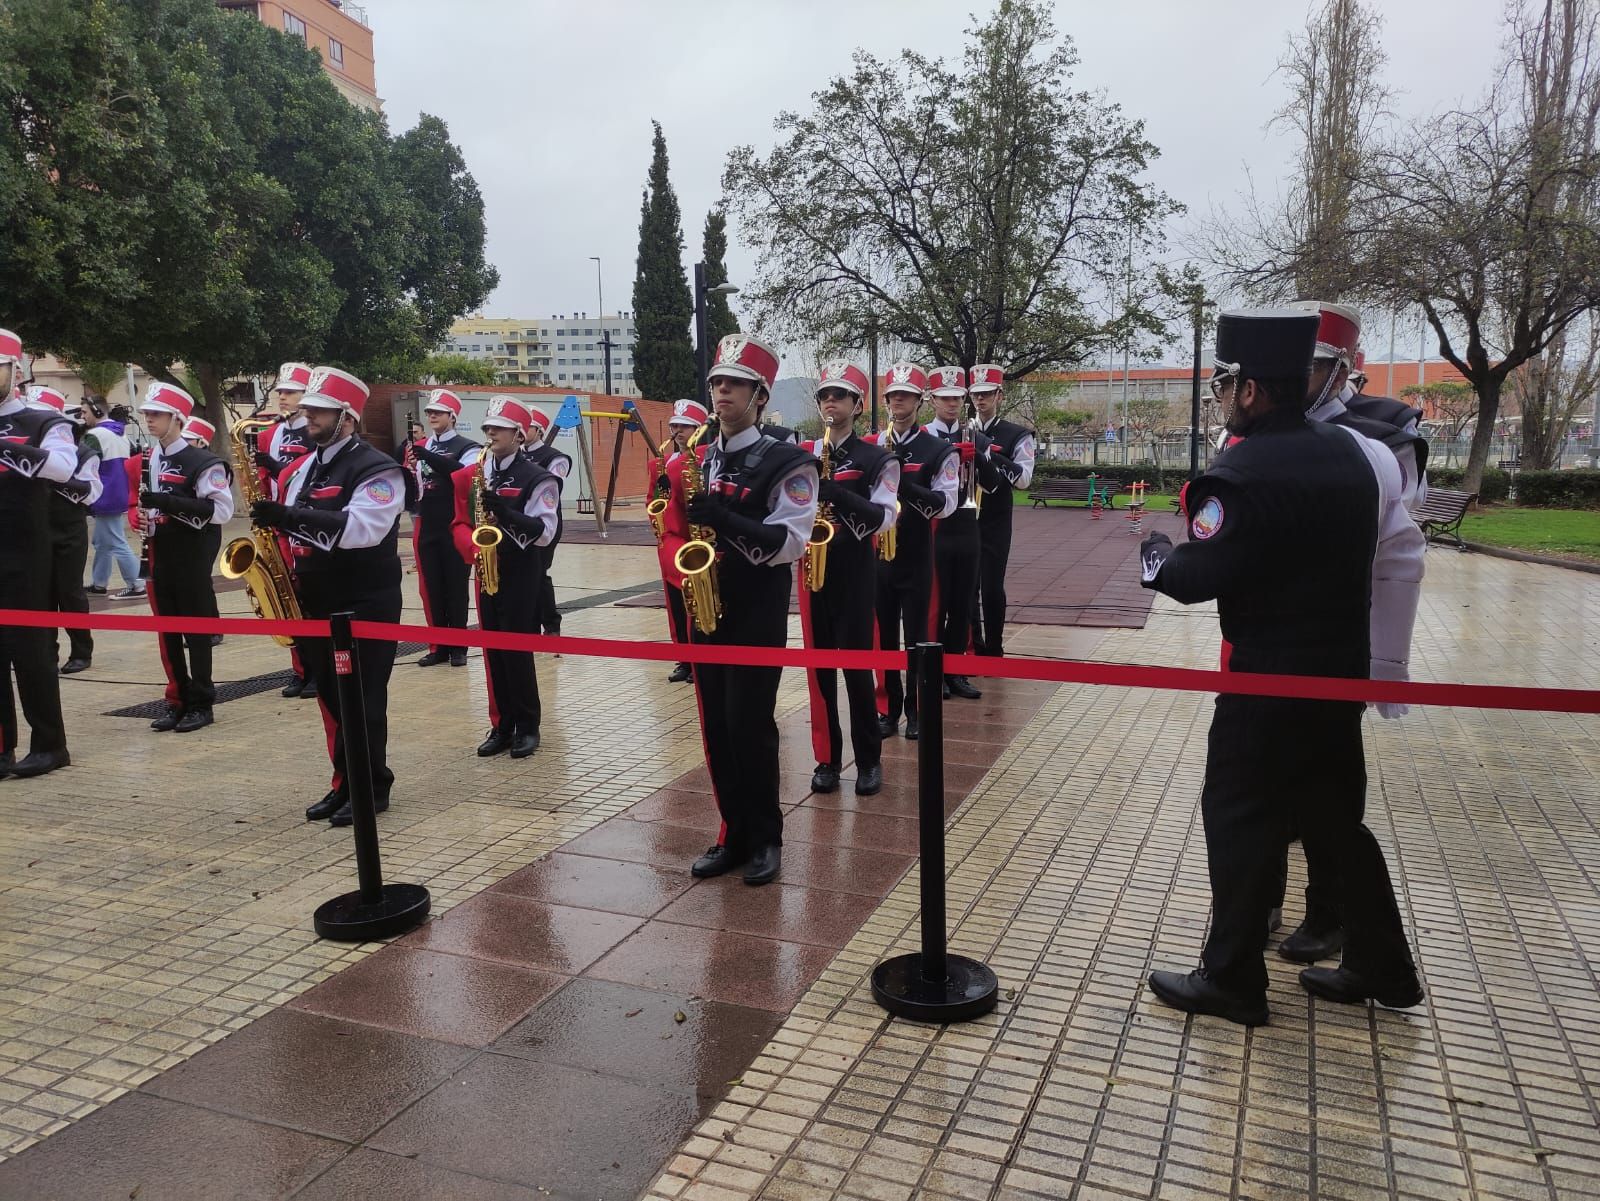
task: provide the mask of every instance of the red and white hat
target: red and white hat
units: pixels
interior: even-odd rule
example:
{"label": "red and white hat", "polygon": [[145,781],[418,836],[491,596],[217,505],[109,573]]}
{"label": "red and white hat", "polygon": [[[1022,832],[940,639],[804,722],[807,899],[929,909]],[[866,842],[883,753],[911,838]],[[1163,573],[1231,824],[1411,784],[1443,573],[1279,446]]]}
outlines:
{"label": "red and white hat", "polygon": [[33,385],[28,388],[26,394],[26,402],[36,407],[43,408],[62,414],[67,413],[67,399],[64,394],[51,387],[40,385]]}
{"label": "red and white hat", "polygon": [[342,411],[360,420],[370,394],[369,386],[353,375],[335,367],[319,366],[312,369],[301,406]]}
{"label": "red and white hat", "polygon": [[184,424],[183,437],[201,446],[208,446],[215,436],[216,432],[215,427],[208,421],[202,418],[193,418]]}
{"label": "red and white hat", "polygon": [[1358,349],[1355,354],[1351,372],[1352,375],[1358,375],[1365,379],[1365,365],[1366,357],[1364,351]]}
{"label": "red and white hat", "polygon": [[15,365],[20,365],[23,351],[21,339],[15,332],[5,329],[0,329],[0,364],[9,363]]}
{"label": "red and white hat", "polygon": [[1003,385],[1004,373],[1002,368],[995,364],[977,364],[969,371],[968,390],[973,393],[1000,390]]}
{"label": "red and white hat", "polygon": [[769,393],[774,385],[780,357],[770,345],[744,334],[729,334],[721,339],[716,350],[715,360],[707,375],[708,380],[725,376],[753,381],[765,387]]}
{"label": "red and white hat", "polygon": [[929,379],[930,387],[933,395],[946,397],[955,396],[964,396],[967,391],[965,371],[959,366],[940,366],[933,369]]}
{"label": "red and white hat", "polygon": [[294,391],[303,392],[307,389],[313,369],[308,365],[298,362],[286,362],[280,366],[274,387],[275,391]]}
{"label": "red and white hat", "polygon": [[532,424],[530,428],[531,433],[535,427],[542,436],[547,435],[552,423],[552,417],[536,406],[528,405]]}
{"label": "red and white hat", "polygon": [[1289,306],[1302,311],[1317,312],[1320,319],[1314,355],[1315,359],[1337,359],[1349,367],[1359,346],[1360,326],[1360,312],[1351,307],[1330,302],[1301,301]]}
{"label": "red and white hat", "polygon": [[914,392],[920,395],[928,390],[928,374],[925,368],[909,361],[902,360],[893,364],[885,374],[883,380],[883,389],[885,396],[894,392]]}
{"label": "red and white hat", "polygon": [[423,411],[448,412],[459,419],[462,409],[462,401],[452,390],[441,388],[431,391],[422,407]]}
{"label": "red and white hat", "polygon": [[[507,395],[498,395],[491,398],[482,425],[516,429],[526,438],[536,413],[520,400]],[[546,425],[549,418],[545,418]]]}
{"label": "red and white hat", "polygon": [[672,415],[668,421],[668,425],[695,427],[704,424],[707,419],[707,409],[694,400],[681,399],[674,402]]}
{"label": "red and white hat", "polygon": [[193,414],[195,403],[194,398],[180,387],[160,381],[154,381],[148,386],[144,400],[139,406],[140,412],[165,412],[186,420]]}
{"label": "red and white hat", "polygon": [[862,369],[847,360],[833,360],[822,365],[820,378],[816,391],[818,395],[826,388],[839,388],[853,393],[858,399],[865,396],[869,386],[868,378]]}

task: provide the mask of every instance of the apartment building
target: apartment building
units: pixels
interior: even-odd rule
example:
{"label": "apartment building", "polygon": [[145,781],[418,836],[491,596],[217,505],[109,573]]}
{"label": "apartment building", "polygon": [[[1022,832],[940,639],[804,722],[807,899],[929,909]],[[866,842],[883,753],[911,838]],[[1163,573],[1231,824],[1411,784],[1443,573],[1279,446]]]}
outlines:
{"label": "apartment building", "polygon": [[544,319],[467,317],[454,323],[439,351],[495,363],[507,383],[557,387],[595,393],[605,390],[605,336],[609,331],[611,346],[611,394],[622,396],[639,396],[634,379],[633,351],[636,338],[635,322],[629,312],[595,318],[584,312]]}
{"label": "apartment building", "polygon": [[376,90],[373,37],[365,8],[342,0],[217,0],[221,8],[250,14],[263,23],[300,39],[320,54],[325,71],[342,94],[355,105],[377,112],[382,106]]}

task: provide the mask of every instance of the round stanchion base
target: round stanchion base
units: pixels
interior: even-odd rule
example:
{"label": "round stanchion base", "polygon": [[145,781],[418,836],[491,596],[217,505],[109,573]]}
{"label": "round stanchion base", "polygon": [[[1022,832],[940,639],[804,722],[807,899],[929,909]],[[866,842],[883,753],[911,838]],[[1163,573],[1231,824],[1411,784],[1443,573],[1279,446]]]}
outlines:
{"label": "round stanchion base", "polygon": [[314,913],[314,928],[318,936],[332,940],[351,941],[375,940],[402,933],[419,925],[429,914],[431,899],[428,890],[422,885],[391,883],[383,885],[381,898],[377,904],[365,904],[359,891],[343,894],[320,905]]}
{"label": "round stanchion base", "polygon": [[988,966],[976,960],[953,954],[947,955],[947,975],[943,981],[927,981],[922,976],[922,956],[920,952],[888,959],[877,965],[872,974],[872,993],[878,1004],[893,1015],[915,1021],[944,1024],[975,1019],[993,1010],[998,1000],[998,979]]}

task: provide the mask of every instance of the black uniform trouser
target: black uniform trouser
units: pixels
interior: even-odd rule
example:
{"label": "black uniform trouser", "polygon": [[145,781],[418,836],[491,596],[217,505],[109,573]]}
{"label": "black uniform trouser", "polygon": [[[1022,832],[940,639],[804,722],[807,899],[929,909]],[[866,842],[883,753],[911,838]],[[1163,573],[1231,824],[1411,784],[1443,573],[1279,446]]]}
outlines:
{"label": "black uniform trouser", "polygon": [[973,636],[976,653],[998,656],[1003,654],[1003,638],[1007,607],[1005,579],[1011,546],[1013,506],[994,502],[992,497],[987,497],[978,519],[980,545],[977,578],[978,595],[973,607]]}
{"label": "black uniform trouser", "polygon": [[[879,566],[876,588],[877,623],[880,650],[900,650],[903,630],[905,648],[910,649],[929,639],[929,614],[934,572],[931,553],[908,557],[903,544],[892,562]],[[903,711],[908,717],[917,714],[917,687],[914,657],[908,665],[903,685],[900,671],[886,670],[884,683],[888,718],[897,721]]]}
{"label": "black uniform trouser", "polygon": [[[485,630],[533,634],[540,633],[540,615],[537,606],[543,580],[541,548],[535,547],[527,551],[507,550],[508,542],[502,542],[499,554],[501,577],[497,594],[478,593],[480,625]],[[498,716],[497,729],[506,733],[539,734],[542,712],[532,652],[485,649],[484,657],[490,686]],[[511,553],[527,557],[527,564],[514,566],[508,562]]]}
{"label": "black uniform trouser", "polygon": [[1363,823],[1366,785],[1360,703],[1220,696],[1208,738],[1208,756],[1201,802],[1212,892],[1212,923],[1201,960],[1222,986],[1249,995],[1264,993],[1268,978],[1262,958],[1285,832],[1296,824],[1309,851],[1335,871],[1329,882],[1346,929],[1343,965],[1378,982],[1405,978],[1415,971],[1382,850]]}
{"label": "black uniform trouser", "polygon": [[[356,639],[374,793],[378,797],[388,796],[395,778],[387,762],[388,689],[398,643],[386,640]],[[314,574],[302,574],[298,579],[302,612],[309,619],[326,619],[334,611],[350,610],[358,620],[392,623],[399,622],[402,609],[400,585],[381,586],[342,595],[327,581]],[[317,684],[318,700],[331,724],[329,754],[341,794],[348,797],[349,786],[341,707],[331,639],[307,638],[296,641],[308,677]]]}
{"label": "black uniform trouser", "polygon": [[957,509],[950,517],[940,521],[935,531],[935,566],[938,590],[937,626],[946,656],[967,652],[972,632],[972,613],[975,596],[979,555],[979,535],[977,522],[970,510]]}
{"label": "black uniform trouser", "polygon": [[[809,604],[812,646],[825,649],[872,650],[874,644],[875,556],[870,542],[850,547],[848,556],[833,554],[823,590],[803,599]],[[880,764],[882,736],[878,728],[875,681],[871,670],[846,669],[843,673],[850,712],[852,747],[858,771]],[[839,713],[837,669],[819,668],[812,671],[816,692],[822,703],[827,745],[814,737],[819,760],[837,770],[841,763],[843,739]],[[815,734],[818,714],[811,714]]]}
{"label": "black uniform trouser", "polygon": [[539,558],[540,578],[536,602],[538,626],[532,632],[555,636],[560,634],[562,618],[556,602],[551,571],[556,546],[534,548]]}
{"label": "black uniform trouser", "polygon": [[[1330,866],[1321,860],[1316,847],[1306,848],[1302,843],[1307,865],[1307,883],[1304,891],[1305,901],[1303,923],[1309,930],[1320,933],[1338,928],[1340,921],[1336,905],[1328,885]],[[1286,898],[1289,873],[1289,859],[1292,849],[1292,842],[1301,838],[1298,829],[1291,827],[1286,832],[1286,841],[1277,869],[1274,908],[1282,907]]]}
{"label": "black uniform trouser", "polygon": [[[50,583],[52,608],[62,613],[88,613],[89,605],[83,581],[88,559],[89,541],[87,509],[52,495],[51,531],[52,551]],[[84,628],[69,628],[67,632],[69,645],[69,657],[88,660],[93,656],[93,641],[90,631]],[[59,655],[59,639],[52,635],[53,654]]]}
{"label": "black uniform trouser", "polygon": [[[149,583],[153,611],[160,616],[215,618],[219,616],[211,571],[215,555],[211,544],[220,538],[220,527],[211,525],[206,532],[217,531],[216,537],[185,538],[166,545],[158,534],[152,546],[152,577]],[[169,679],[168,702],[184,710],[211,708],[215,701],[212,636],[208,633],[164,633],[159,635],[163,659]]]}
{"label": "black uniform trouser", "polygon": [[[448,522],[423,518],[423,532],[416,545],[417,562],[422,587],[426,594],[428,620],[435,626],[465,630],[468,616],[468,585],[470,570],[455,546]],[[463,652],[466,647],[440,644],[437,649],[443,653]]]}
{"label": "black uniform trouser", "polygon": [[[775,709],[782,668],[697,664],[694,676],[703,725],[708,764],[718,805],[726,830],[726,844],[739,852],[782,843],[782,813],[779,802],[779,742]],[[693,629],[692,640],[696,643],[782,647],[787,644],[788,604],[793,574],[792,565],[755,567],[741,561],[738,551],[730,551],[718,562],[724,614],[710,636]]]}
{"label": "black uniform trouser", "polygon": [[[60,700],[60,680],[52,647],[52,631],[47,628],[0,626],[0,722],[1,750],[16,751],[19,741],[16,704],[30,727],[30,752],[48,753],[67,749]],[[0,507],[0,585],[0,607],[49,611],[50,542],[43,497]],[[11,675],[16,678],[16,701],[12,700]]]}
{"label": "black uniform trouser", "polygon": [[663,583],[669,617],[669,626],[673,642],[685,642],[689,640],[689,623],[681,589],[669,583]]}

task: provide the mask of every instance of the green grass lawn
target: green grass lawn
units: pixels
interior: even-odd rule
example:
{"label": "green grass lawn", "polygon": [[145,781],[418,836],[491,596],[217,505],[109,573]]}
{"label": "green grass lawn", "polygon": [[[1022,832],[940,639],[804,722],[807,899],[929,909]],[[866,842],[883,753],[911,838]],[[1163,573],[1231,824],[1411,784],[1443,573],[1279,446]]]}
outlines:
{"label": "green grass lawn", "polygon": [[1600,562],[1600,511],[1526,508],[1493,506],[1478,512],[1469,513],[1463,521],[1462,533],[1465,540],[1528,551]]}

